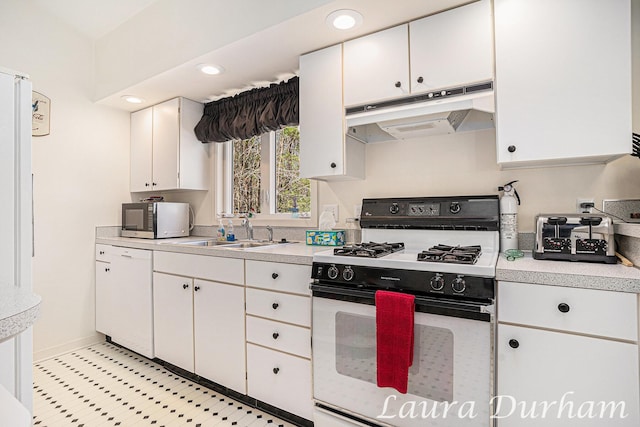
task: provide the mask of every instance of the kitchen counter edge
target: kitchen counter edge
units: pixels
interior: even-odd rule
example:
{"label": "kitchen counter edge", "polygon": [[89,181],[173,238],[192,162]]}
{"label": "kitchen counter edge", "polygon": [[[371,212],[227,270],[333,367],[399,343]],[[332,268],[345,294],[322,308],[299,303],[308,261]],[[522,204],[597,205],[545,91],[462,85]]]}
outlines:
{"label": "kitchen counter edge", "polygon": [[40,312],[41,297],[29,291],[16,287],[9,287],[0,289],[0,343],[19,334],[34,324]]}

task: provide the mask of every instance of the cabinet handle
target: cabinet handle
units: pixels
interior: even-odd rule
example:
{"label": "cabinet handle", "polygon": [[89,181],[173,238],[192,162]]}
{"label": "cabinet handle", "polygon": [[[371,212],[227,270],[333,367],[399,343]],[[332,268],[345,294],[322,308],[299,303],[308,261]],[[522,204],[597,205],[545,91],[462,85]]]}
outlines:
{"label": "cabinet handle", "polygon": [[272,335],[272,336],[274,340],[277,339],[278,339],[279,335],[279,333],[278,332],[274,332]]}
{"label": "cabinet handle", "polygon": [[417,83],[421,83],[419,84],[423,83],[424,80],[422,76],[421,76],[417,78]]}
{"label": "cabinet handle", "polygon": [[515,349],[519,347],[519,342],[515,339],[510,339],[508,343],[510,347]]}
{"label": "cabinet handle", "polygon": [[189,285],[188,284],[184,284],[182,285],[183,289],[186,289],[184,290],[188,289]]}
{"label": "cabinet handle", "polygon": [[330,165],[331,168],[333,169],[337,167],[337,164],[334,162],[333,161]]}
{"label": "cabinet handle", "polygon": [[397,88],[400,88],[401,87],[401,83],[402,82],[398,81],[395,83],[395,87]]}
{"label": "cabinet handle", "polygon": [[274,374],[278,374],[280,369],[278,367],[274,367],[276,368],[273,368],[273,372]]}
{"label": "cabinet handle", "polygon": [[145,187],[149,187],[150,184],[149,183],[145,183]]}
{"label": "cabinet handle", "polygon": [[194,291],[199,291],[200,290],[200,286],[195,286],[194,289]]}
{"label": "cabinet handle", "polygon": [[272,305],[272,307],[274,310],[278,308],[279,306],[280,305],[276,302],[275,301]]}
{"label": "cabinet handle", "polygon": [[512,145],[510,145],[511,146],[508,146],[507,150],[509,151],[507,152],[514,153],[516,150],[516,146]]}
{"label": "cabinet handle", "polygon": [[100,256],[101,255],[104,255],[104,251],[99,251]]}
{"label": "cabinet handle", "polygon": [[570,311],[570,307],[568,304],[564,303],[560,303],[557,308],[558,308],[559,311],[563,313],[566,313]]}
{"label": "cabinet handle", "polygon": [[275,280],[276,279],[279,277],[278,273],[272,273],[271,277]]}
{"label": "cabinet handle", "polygon": [[157,186],[157,183],[153,182],[152,185],[153,186]]}
{"label": "cabinet handle", "polygon": [[109,272],[110,270],[110,268],[105,268],[105,272]]}

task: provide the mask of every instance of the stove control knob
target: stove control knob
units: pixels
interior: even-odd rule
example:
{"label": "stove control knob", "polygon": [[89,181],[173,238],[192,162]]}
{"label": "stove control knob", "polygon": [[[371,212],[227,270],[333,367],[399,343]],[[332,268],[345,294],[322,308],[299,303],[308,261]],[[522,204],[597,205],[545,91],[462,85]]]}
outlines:
{"label": "stove control knob", "polygon": [[457,202],[451,202],[449,209],[449,210],[452,214],[456,214],[460,212],[461,208],[460,204]]}
{"label": "stove control knob", "polygon": [[466,283],[464,279],[464,276],[460,275],[458,275],[454,280],[451,285],[454,292],[459,293],[463,293],[466,288]]}
{"label": "stove control knob", "polygon": [[397,214],[399,211],[399,207],[397,203],[393,203],[389,208],[390,213],[393,214]]}
{"label": "stove control knob", "polygon": [[327,273],[328,278],[332,280],[337,278],[339,273],[339,272],[338,268],[334,265],[333,265],[328,268]]}
{"label": "stove control knob", "polygon": [[354,277],[354,272],[351,267],[345,267],[345,269],[343,271],[342,276],[345,281],[351,281]]}
{"label": "stove control knob", "polygon": [[444,284],[444,279],[442,275],[440,274],[436,274],[435,276],[431,278],[430,282],[430,286],[432,290],[439,291],[443,289],[445,282]]}

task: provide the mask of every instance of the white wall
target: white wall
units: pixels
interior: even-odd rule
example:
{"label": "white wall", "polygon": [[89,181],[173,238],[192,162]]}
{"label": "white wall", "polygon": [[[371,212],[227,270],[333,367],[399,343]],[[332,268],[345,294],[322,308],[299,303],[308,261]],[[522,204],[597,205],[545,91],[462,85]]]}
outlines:
{"label": "white wall", "polygon": [[34,328],[34,359],[38,359],[101,339],[94,331],[94,234],[96,225],[113,225],[119,223],[120,203],[129,199],[128,186],[129,164],[128,154],[129,134],[129,114],[92,103],[93,87],[93,50],[91,41],[33,5],[30,0],[2,0],[0,6],[0,65],[30,74],[34,90],[43,93],[51,99],[51,135],[33,139],[33,151],[35,238],[35,257],[33,261],[34,292],[43,297],[41,315]]}

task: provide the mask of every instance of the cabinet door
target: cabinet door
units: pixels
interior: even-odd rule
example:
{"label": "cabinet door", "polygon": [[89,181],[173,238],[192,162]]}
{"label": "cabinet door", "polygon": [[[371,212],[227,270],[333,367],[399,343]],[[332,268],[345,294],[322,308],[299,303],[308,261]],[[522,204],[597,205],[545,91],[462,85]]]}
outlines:
{"label": "cabinet door", "polygon": [[178,172],[179,164],[179,133],[180,129],[179,122],[179,99],[175,98],[154,106],[153,107],[153,175],[154,185],[153,190],[166,190],[179,188]]}
{"label": "cabinet door", "polygon": [[[498,324],[497,399],[494,406],[498,420],[498,427],[525,427],[529,426],[566,427],[640,426],[639,401],[638,348],[636,344],[522,327]],[[623,402],[624,409],[607,407],[604,416],[600,416],[602,407],[610,402]],[[597,417],[589,418],[583,415],[588,414],[590,402],[594,402],[592,412]],[[543,402],[551,405],[543,417]],[[628,416],[623,419],[619,418],[622,409]],[[524,406],[526,416],[521,415]],[[615,416],[609,418],[611,411]]]}
{"label": "cabinet door", "polygon": [[244,287],[200,280],[196,279],[194,285],[194,318],[195,370],[196,374],[243,394],[246,393],[245,348],[245,332]]}
{"label": "cabinet door", "polygon": [[510,0],[495,0],[496,97],[497,160],[500,164],[507,167],[579,163],[602,163],[631,152],[631,85],[630,4],[628,0],[611,1],[589,0],[524,0],[515,2]]}
{"label": "cabinet door", "polygon": [[344,151],[345,145],[344,113],[342,99],[342,45],[336,45],[300,57],[300,176],[307,178],[345,176],[347,168]]}
{"label": "cabinet door", "polygon": [[452,87],[472,83],[493,80],[493,57],[492,14],[490,0],[484,0],[434,15],[409,23],[411,75],[411,93],[418,93],[440,88]]}
{"label": "cabinet door", "polygon": [[154,315],[154,344],[156,357],[177,366],[190,372],[194,372],[194,363],[193,344],[194,340],[193,329],[193,279],[153,272],[154,288],[153,301]]}
{"label": "cabinet door", "polygon": [[344,106],[362,105],[369,103],[402,96],[409,93],[409,56],[408,25],[401,25],[363,37],[344,42]]}
{"label": "cabinet door", "polygon": [[143,110],[131,113],[130,154],[130,191],[134,192],[149,191],[153,191],[152,182],[152,152],[153,154],[152,143],[153,109],[150,107]]}
{"label": "cabinet door", "polygon": [[313,415],[313,407],[311,377],[311,364],[309,360],[268,349],[251,344],[247,344],[248,395],[302,417],[311,420]]}
{"label": "cabinet door", "polygon": [[118,314],[114,307],[112,284],[111,283],[110,263],[106,262],[96,261],[95,284],[95,330],[106,335],[112,335],[112,321]]}
{"label": "cabinet door", "polygon": [[111,264],[112,283],[114,303],[118,314],[114,316],[112,338],[118,343],[147,357],[153,358],[153,311],[152,288],[152,268],[151,251],[118,247],[114,247],[114,253]]}

